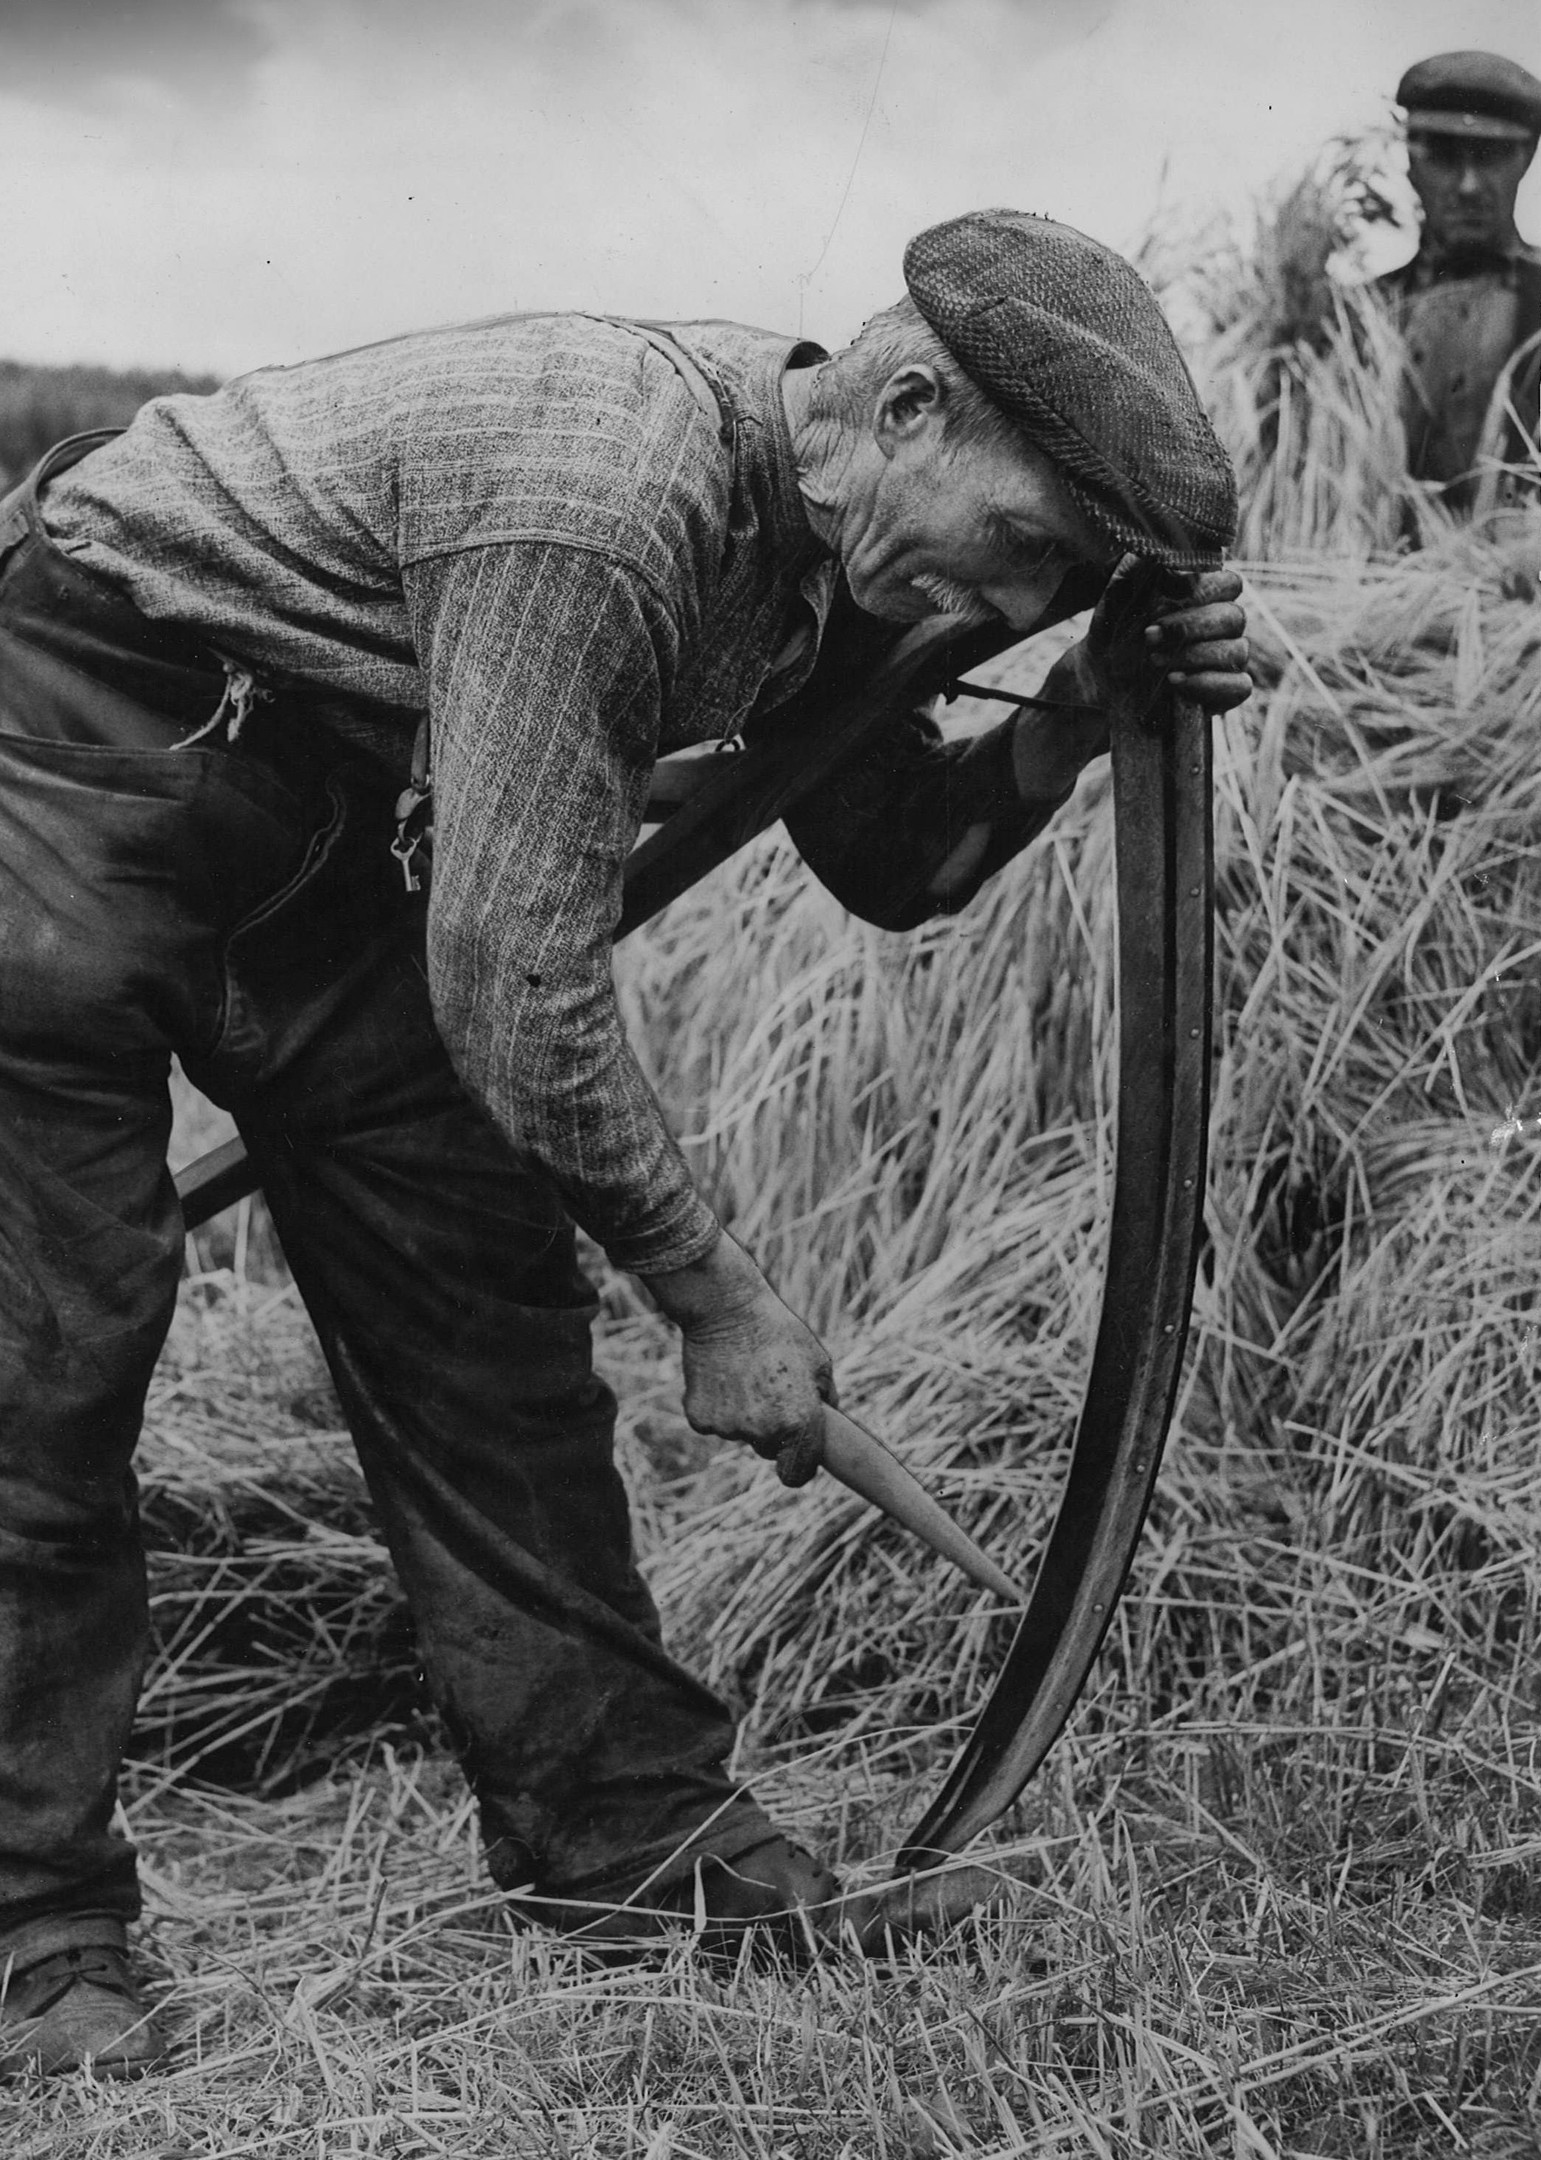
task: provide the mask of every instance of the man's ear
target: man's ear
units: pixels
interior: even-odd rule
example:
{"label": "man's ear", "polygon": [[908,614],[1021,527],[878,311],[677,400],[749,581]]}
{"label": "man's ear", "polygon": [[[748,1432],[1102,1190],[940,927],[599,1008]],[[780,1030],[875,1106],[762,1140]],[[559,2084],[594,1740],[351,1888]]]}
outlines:
{"label": "man's ear", "polygon": [[873,434],[885,456],[892,456],[897,448],[943,426],[946,386],[934,366],[918,361],[898,370],[881,389],[874,411]]}

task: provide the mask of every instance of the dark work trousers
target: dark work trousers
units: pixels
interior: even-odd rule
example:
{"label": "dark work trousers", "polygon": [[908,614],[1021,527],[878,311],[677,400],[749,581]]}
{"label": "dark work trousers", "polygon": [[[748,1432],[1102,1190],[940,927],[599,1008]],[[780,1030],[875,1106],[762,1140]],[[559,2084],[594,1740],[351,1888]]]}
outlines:
{"label": "dark work trousers", "polygon": [[663,1651],[656,1611],[633,1563],[627,1509],[612,1457],[614,1398],[591,1370],[592,1291],[578,1269],[573,1228],[548,1180],[516,1156],[458,1082],[434,1027],[426,984],[423,895],[409,895],[390,852],[393,786],[281,693],[195,742],[229,687],[219,659],[155,625],[49,545],[34,526],[0,568],[0,1952],[115,1930],[138,1912],[133,1849],[110,1825],[147,1648],[146,1592],[131,1462],[147,1387],[173,1311],[185,1236],[167,1164],[169,1058],[237,1119],[330,1366],[416,1628],[428,1678],[477,1797],[492,1878],[571,1898],[623,1894],[643,1879],[678,1880],[703,1850],[733,1857],[769,1834],[763,1815],[727,1780],[728,1710]]}

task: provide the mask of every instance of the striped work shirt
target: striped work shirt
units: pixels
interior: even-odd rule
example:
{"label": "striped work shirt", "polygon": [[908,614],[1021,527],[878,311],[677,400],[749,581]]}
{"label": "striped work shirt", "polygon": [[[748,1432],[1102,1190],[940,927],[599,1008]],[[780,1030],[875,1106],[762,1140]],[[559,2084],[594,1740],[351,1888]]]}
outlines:
{"label": "striped work shirt", "polygon": [[[801,687],[817,652],[835,569],[805,520],[780,390],[783,369],[822,358],[819,348],[726,324],[671,326],[688,364],[645,327],[564,314],[427,332],[234,381],[212,396],[155,400],[126,432],[50,484],[44,518],[55,543],[124,590],[147,615],[183,623],[223,650],[353,699],[404,759],[420,710],[432,715],[436,827],[429,915],[429,969],[436,1019],[460,1075],[512,1140],[554,1177],[575,1217],[622,1266],[659,1273],[699,1258],[717,1234],[622,1030],[611,980],[611,938],[656,756],[733,732]],[[939,910],[926,881],[971,822],[993,821],[989,851],[954,906],[1050,814],[1015,804],[1004,727],[967,749],[943,744],[924,717],[899,715],[889,741],[808,814],[793,836],[840,898],[897,927]]]}

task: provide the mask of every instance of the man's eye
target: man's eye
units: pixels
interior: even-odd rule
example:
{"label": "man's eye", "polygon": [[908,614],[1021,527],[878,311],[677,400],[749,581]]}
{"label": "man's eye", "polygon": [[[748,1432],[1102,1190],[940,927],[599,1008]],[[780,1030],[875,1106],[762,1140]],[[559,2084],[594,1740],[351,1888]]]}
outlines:
{"label": "man's eye", "polygon": [[1471,141],[1441,141],[1429,147],[1425,154],[1436,168],[1448,172],[1458,170],[1468,164],[1484,169],[1493,169],[1506,161],[1504,145]]}
{"label": "man's eye", "polygon": [[1028,571],[1047,566],[1056,556],[1058,551],[1054,543],[1025,535],[1008,526],[997,528],[995,543],[1000,553],[1010,561],[1015,568]]}

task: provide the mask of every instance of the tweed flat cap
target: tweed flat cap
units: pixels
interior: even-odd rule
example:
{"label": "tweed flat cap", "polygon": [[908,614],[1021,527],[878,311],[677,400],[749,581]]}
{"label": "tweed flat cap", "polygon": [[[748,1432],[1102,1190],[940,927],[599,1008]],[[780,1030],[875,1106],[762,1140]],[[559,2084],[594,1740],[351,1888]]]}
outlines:
{"label": "tweed flat cap", "polygon": [[1174,338],[1154,299],[1131,265],[1110,250],[1070,227],[1016,210],[992,209],[965,214],[921,232],[904,251],[904,276],[915,305],[976,385],[1018,425],[1027,439],[1054,459],[1078,505],[1119,548],[1183,570],[1213,567],[1233,539],[1237,520],[1236,483]]}
{"label": "tweed flat cap", "polygon": [[1396,101],[1406,109],[1408,133],[1455,134],[1477,139],[1529,140],[1541,134],[1541,81],[1511,59],[1481,51],[1457,51],[1427,58],[1406,70],[1396,90]]}

